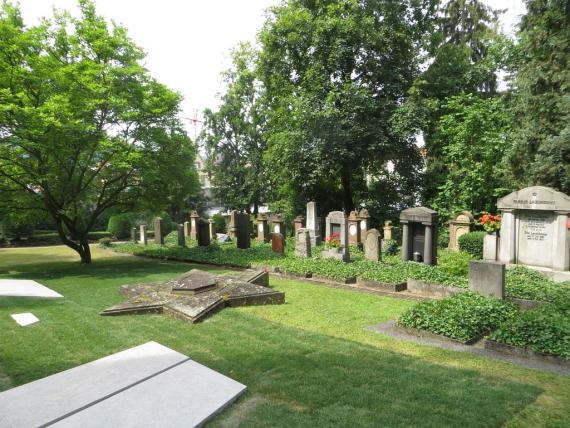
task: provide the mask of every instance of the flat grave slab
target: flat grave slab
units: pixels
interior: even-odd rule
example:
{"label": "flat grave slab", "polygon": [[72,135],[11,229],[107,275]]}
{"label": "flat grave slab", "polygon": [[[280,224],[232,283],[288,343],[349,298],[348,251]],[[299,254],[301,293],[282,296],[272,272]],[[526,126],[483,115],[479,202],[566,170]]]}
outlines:
{"label": "flat grave slab", "polygon": [[172,287],[172,293],[177,294],[184,294],[193,295],[210,290],[216,287],[216,276],[210,273],[196,269],[192,269],[191,271],[187,272],[171,281],[169,283]]}
{"label": "flat grave slab", "polygon": [[43,298],[62,298],[62,295],[33,280],[24,280],[0,279],[0,297],[20,297]]}
{"label": "flat grave slab", "polygon": [[26,326],[34,324],[40,321],[36,316],[31,313],[22,313],[18,314],[12,314],[10,315],[12,319],[14,319],[15,322],[21,326]]}
{"label": "flat grave slab", "polygon": [[144,344],[39,380],[0,393],[0,427],[13,428],[48,425],[61,426],[119,426],[123,427],[146,426],[198,426],[230,404],[246,389],[244,385],[193,361],[184,355],[154,342]]}

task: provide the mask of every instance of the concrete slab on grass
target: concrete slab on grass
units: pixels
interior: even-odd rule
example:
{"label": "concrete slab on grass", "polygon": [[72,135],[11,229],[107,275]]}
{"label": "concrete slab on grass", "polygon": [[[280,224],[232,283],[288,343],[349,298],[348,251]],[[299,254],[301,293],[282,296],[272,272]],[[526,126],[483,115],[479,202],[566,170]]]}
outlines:
{"label": "concrete slab on grass", "polygon": [[16,322],[18,324],[21,326],[27,326],[33,324],[34,324],[40,321],[36,316],[31,313],[22,313],[18,314],[12,314],[10,315]]}
{"label": "concrete slab on grass", "polygon": [[62,298],[62,295],[33,280],[22,280],[0,279],[0,297],[22,297],[45,298]]}
{"label": "concrete slab on grass", "polygon": [[184,355],[154,342],[144,344],[74,368],[0,393],[0,427],[23,427],[49,425],[60,426],[107,426],[112,424],[119,426],[197,426],[234,400],[245,390],[245,386],[194,362]]}

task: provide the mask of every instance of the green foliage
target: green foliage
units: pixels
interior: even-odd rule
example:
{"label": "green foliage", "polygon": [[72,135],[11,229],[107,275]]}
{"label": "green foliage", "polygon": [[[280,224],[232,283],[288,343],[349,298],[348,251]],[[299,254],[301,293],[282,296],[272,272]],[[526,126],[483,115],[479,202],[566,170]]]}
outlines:
{"label": "green foliage", "polygon": [[486,232],[477,231],[467,233],[459,237],[458,242],[460,251],[465,252],[471,254],[474,258],[479,259],[483,259],[483,243]]}
{"label": "green foliage", "polygon": [[398,243],[397,241],[392,239],[393,240],[382,240],[382,251],[383,255],[394,255],[398,254],[399,248]]}
{"label": "green foliage", "polygon": [[103,238],[99,240],[99,245],[103,247],[111,247],[112,245],[112,239],[110,238]]}
{"label": "green foliage", "polygon": [[544,301],[554,303],[558,305],[570,305],[570,282],[561,283],[557,283],[546,277],[540,272],[521,266],[516,266],[506,270],[506,284],[507,296],[523,299]]}
{"label": "green foliage", "polygon": [[501,324],[497,330],[490,335],[490,339],[506,344],[552,355],[559,356],[564,358],[570,360],[570,310],[562,311],[554,305],[547,304],[530,311],[522,311],[517,313],[515,317],[507,322]]}
{"label": "green foliage", "polygon": [[130,238],[131,232],[131,222],[130,218],[128,214],[118,214],[110,217],[107,228],[108,232],[112,234],[116,238],[121,240]]}
{"label": "green foliage", "polygon": [[6,216],[0,224],[0,235],[6,239],[12,240],[19,240],[23,238],[28,238],[32,237],[35,228],[35,224],[32,219],[26,218],[14,218],[10,216]]}
{"label": "green foliage", "polygon": [[437,235],[437,245],[439,249],[444,249],[448,248],[449,242],[449,231],[448,227],[441,227],[443,228],[439,228]]}
{"label": "green foliage", "polygon": [[225,218],[222,214],[218,213],[213,216],[215,232],[218,233],[223,233],[223,234],[227,233],[227,227]]}
{"label": "green foliage", "polygon": [[463,292],[446,299],[431,301],[424,301],[411,308],[399,318],[398,324],[402,326],[427,331],[445,336],[458,341],[468,341],[479,337],[495,329],[501,324],[513,318],[517,312],[516,306],[494,298],[486,298],[476,293]]}
{"label": "green foliage", "polygon": [[78,18],[62,12],[36,26],[25,26],[18,9],[5,1],[0,8],[0,157],[0,212],[36,211],[46,213],[51,217],[64,244],[78,252],[83,263],[90,263],[91,259],[87,236],[107,210],[137,206],[152,201],[152,209],[156,210],[188,197],[199,188],[193,164],[197,150],[187,136],[179,119],[180,95],[155,81],[144,68],[144,52],[129,39],[125,28],[107,22],[97,14],[93,3],[88,0],[80,0]]}
{"label": "green foliage", "polygon": [[440,250],[438,253],[438,268],[444,272],[451,275],[465,277],[468,273],[469,261],[476,259],[476,257],[469,253],[461,251]]}

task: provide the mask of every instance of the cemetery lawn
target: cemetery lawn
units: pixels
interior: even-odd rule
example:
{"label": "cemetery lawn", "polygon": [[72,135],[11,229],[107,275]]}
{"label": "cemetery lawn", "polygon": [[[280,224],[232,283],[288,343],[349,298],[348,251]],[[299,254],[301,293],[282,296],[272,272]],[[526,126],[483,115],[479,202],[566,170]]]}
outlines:
{"label": "cemetery lawn", "polygon": [[[297,280],[271,279],[272,286],[286,293],[286,305],[225,309],[202,323],[195,325],[163,315],[101,317],[99,311],[123,300],[116,290],[121,284],[165,280],[194,267],[219,272],[231,272],[225,269],[132,257],[92,247],[94,264],[82,267],[73,252],[65,247],[0,250],[0,278],[35,279],[64,295],[65,299],[49,301],[0,297],[0,390],[19,385],[152,340],[159,342],[247,385],[249,391],[232,406],[213,420],[212,426],[496,426],[557,427],[570,426],[570,377],[521,367],[469,354],[418,345],[373,333],[364,327],[397,317],[415,302],[319,286]],[[41,320],[39,324],[24,328],[18,326],[8,315],[21,312],[32,312]]]}

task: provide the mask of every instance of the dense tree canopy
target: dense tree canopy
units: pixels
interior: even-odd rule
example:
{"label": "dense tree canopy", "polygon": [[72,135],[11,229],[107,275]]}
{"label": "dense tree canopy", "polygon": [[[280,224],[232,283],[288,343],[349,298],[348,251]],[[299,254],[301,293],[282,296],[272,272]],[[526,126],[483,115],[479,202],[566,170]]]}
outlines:
{"label": "dense tree canopy", "polygon": [[87,235],[102,214],[113,207],[130,208],[141,204],[156,211],[168,204],[171,197],[181,198],[197,191],[197,179],[192,167],[196,151],[177,118],[180,96],[151,78],[141,64],[144,54],[128,37],[124,28],[110,25],[97,15],[91,2],[84,0],[80,4],[80,17],[76,19],[63,12],[35,27],[25,27],[17,7],[4,3],[0,11],[0,195],[0,209],[5,213],[44,211],[51,216],[64,243],[78,252],[84,264],[91,261]]}

